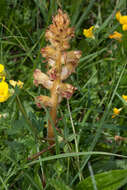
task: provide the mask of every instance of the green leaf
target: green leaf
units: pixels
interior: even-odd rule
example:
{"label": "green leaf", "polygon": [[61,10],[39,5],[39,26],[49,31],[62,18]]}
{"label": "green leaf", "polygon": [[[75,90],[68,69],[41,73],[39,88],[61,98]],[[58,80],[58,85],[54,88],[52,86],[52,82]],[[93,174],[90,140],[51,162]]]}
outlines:
{"label": "green leaf", "polygon": [[64,181],[52,179],[50,182],[50,183],[55,189],[56,190],[72,190],[69,188],[70,187],[66,185],[62,182]]}
{"label": "green leaf", "polygon": [[46,1],[44,1],[34,0],[34,1],[36,5],[40,10],[40,12],[41,12],[43,16],[45,21],[47,20],[47,12]]}
{"label": "green leaf", "polygon": [[42,182],[40,177],[38,173],[36,172],[34,177],[35,183],[39,186],[40,190],[43,190]]}
{"label": "green leaf", "polygon": [[[125,184],[127,183],[127,170],[112,170],[110,171],[98,174],[94,176],[95,178],[96,183],[97,187],[98,190],[117,190]],[[92,190],[93,188],[93,186],[91,177],[90,177],[86,178],[86,179],[82,181],[77,185],[75,190],[85,190],[83,189]]]}
{"label": "green leaf", "polygon": [[7,1],[5,0],[0,0],[0,17],[4,17],[6,15],[7,7]]}

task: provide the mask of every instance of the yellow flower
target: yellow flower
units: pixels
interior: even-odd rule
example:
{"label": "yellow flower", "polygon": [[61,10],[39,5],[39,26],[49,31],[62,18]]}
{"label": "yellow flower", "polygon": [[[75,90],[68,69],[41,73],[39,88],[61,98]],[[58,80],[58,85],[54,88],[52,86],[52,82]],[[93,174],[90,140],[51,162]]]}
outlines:
{"label": "yellow flower", "polygon": [[9,82],[14,88],[16,85],[20,88],[22,88],[24,83],[19,80],[18,81],[18,82],[13,80],[9,80]]}
{"label": "yellow flower", "polygon": [[9,82],[14,88],[16,86],[17,82],[13,80],[9,80]]}
{"label": "yellow flower", "polygon": [[18,79],[17,86],[21,88],[22,88],[24,83],[19,80]]}
{"label": "yellow flower", "polygon": [[127,103],[127,95],[122,95],[122,97]]}
{"label": "yellow flower", "polygon": [[119,19],[120,24],[127,24],[127,15],[123,16],[120,16],[120,21]]}
{"label": "yellow flower", "polygon": [[122,23],[122,29],[123,31],[127,31],[127,15],[122,16],[119,10],[116,14],[116,18],[120,23],[121,25]]}
{"label": "yellow flower", "polygon": [[1,74],[4,70],[4,67],[1,63],[0,65],[0,72]]}
{"label": "yellow flower", "polygon": [[115,108],[114,107],[113,112],[112,118],[115,118],[118,114],[119,116],[121,109],[122,111],[122,108],[118,109],[119,108]]}
{"label": "yellow flower", "polygon": [[3,82],[0,82],[0,102],[2,102],[6,101],[9,97],[10,95],[8,89],[8,85],[5,81],[1,81]]}
{"label": "yellow flower", "polygon": [[3,80],[5,80],[5,74],[4,67],[1,63],[0,66],[0,81]]}
{"label": "yellow flower", "polygon": [[93,27],[92,25],[89,29],[85,29],[83,30],[83,34],[84,34],[86,38],[95,38],[93,32],[94,25]]}
{"label": "yellow flower", "polygon": [[127,24],[123,24],[122,26],[122,30],[125,31],[127,31]]}
{"label": "yellow flower", "polygon": [[120,11],[117,11],[116,16],[116,18],[119,22],[120,20],[121,15]]}
{"label": "yellow flower", "polygon": [[122,34],[116,31],[114,31],[114,33],[110,35],[109,36],[110,39],[115,39],[119,41],[121,41],[122,35]]}

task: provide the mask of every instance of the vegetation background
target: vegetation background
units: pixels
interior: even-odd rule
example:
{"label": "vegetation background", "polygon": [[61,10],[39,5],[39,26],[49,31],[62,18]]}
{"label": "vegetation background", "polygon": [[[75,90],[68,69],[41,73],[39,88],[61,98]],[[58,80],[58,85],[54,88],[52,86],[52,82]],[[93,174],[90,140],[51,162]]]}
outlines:
{"label": "vegetation background", "polygon": [[[73,190],[82,190],[86,189],[91,190],[127,190],[127,150],[126,146],[127,140],[127,103],[120,97],[127,92],[127,31],[124,32],[115,17],[116,11],[120,10],[122,14],[126,15],[127,11],[126,6],[126,0],[62,0],[0,0],[0,64],[5,65],[7,82],[11,79],[16,80],[20,80],[24,82],[24,86],[21,90],[16,87],[14,95],[5,102],[0,104],[0,114],[5,116],[0,118],[0,190]],[[72,98],[68,101],[64,100],[58,110],[58,126],[61,130],[62,134],[56,135],[56,145],[53,152],[47,150],[36,159],[32,159],[32,156],[41,151],[46,149],[49,145],[45,139],[46,135],[46,128],[49,115],[48,110],[38,109],[35,104],[34,97],[40,93],[47,94],[46,90],[42,88],[36,88],[33,84],[33,72],[37,67],[44,71],[46,66],[39,50],[47,44],[45,40],[45,32],[52,20],[52,15],[55,15],[59,7],[69,14],[71,24],[75,29],[75,37],[71,42],[72,49],[82,51],[82,57],[77,68],[75,73],[68,79],[70,84],[73,84],[77,89]],[[89,39],[83,36],[83,29],[93,26],[96,26],[94,31],[95,39]],[[116,30],[122,33],[123,37],[121,42],[108,38]],[[121,114],[112,119],[112,116],[114,107],[122,108]],[[122,136],[119,140],[114,136]]]}

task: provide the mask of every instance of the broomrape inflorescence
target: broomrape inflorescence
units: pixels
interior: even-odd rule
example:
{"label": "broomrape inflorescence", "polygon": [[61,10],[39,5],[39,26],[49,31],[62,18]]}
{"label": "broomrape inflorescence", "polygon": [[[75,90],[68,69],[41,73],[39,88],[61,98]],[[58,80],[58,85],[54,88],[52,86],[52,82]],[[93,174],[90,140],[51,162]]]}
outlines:
{"label": "broomrape inflorescence", "polygon": [[51,43],[45,47],[41,49],[42,56],[46,59],[47,63],[47,72],[46,74],[37,69],[34,72],[34,83],[36,86],[40,85],[46,88],[50,91],[50,97],[48,96],[41,95],[36,97],[36,103],[39,108],[42,108],[42,104],[43,105],[47,107],[50,107],[50,114],[52,121],[48,121],[48,133],[47,137],[51,145],[54,141],[54,130],[52,124],[56,125],[57,109],[59,104],[62,100],[64,98],[69,99],[72,95],[76,89],[75,87],[70,84],[64,83],[62,82],[65,80],[74,72],[80,57],[81,57],[81,51],[66,51],[70,48],[69,41],[73,36],[74,38],[74,28],[69,27],[70,23],[70,21],[67,14],[65,13],[60,9],[59,9],[57,15],[53,17],[52,23],[47,30],[45,36],[47,38],[45,39]]}

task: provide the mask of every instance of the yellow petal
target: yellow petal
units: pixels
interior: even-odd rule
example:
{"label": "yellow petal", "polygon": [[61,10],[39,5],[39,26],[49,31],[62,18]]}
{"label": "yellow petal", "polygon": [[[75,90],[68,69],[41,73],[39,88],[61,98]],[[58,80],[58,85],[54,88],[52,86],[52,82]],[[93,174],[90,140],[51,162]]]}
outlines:
{"label": "yellow petal", "polygon": [[113,111],[114,114],[118,115],[120,112],[120,110],[116,108],[114,108]]}
{"label": "yellow petal", "polygon": [[9,82],[14,88],[16,86],[17,82],[13,80],[9,80]]}
{"label": "yellow petal", "polygon": [[116,31],[114,31],[114,33],[110,35],[109,36],[110,39],[115,39],[119,41],[121,41],[122,35],[122,34]]}
{"label": "yellow petal", "polygon": [[1,63],[0,65],[0,72],[1,74],[4,70],[4,67]]}
{"label": "yellow petal", "polygon": [[120,20],[121,15],[120,11],[118,11],[115,16],[116,16],[116,18],[119,22]]}
{"label": "yellow petal", "polygon": [[117,109],[119,108],[115,108],[114,107],[113,112],[112,118],[116,117],[116,115],[119,115],[121,110],[123,109],[121,108]]}
{"label": "yellow petal", "polygon": [[123,24],[122,26],[122,30],[125,31],[127,31],[127,24]]}
{"label": "yellow petal", "polygon": [[121,25],[122,24],[127,24],[127,15],[123,16],[121,16],[119,21]]}
{"label": "yellow petal", "polygon": [[18,79],[17,86],[21,88],[22,88],[24,83],[19,80]]}
{"label": "yellow petal", "polygon": [[0,102],[3,102],[7,100],[10,95],[8,89],[8,85],[5,81],[1,81],[3,82],[0,82]]}
{"label": "yellow petal", "polygon": [[122,97],[126,102],[127,100],[127,95],[122,95]]}
{"label": "yellow petal", "polygon": [[93,30],[94,26],[92,26],[88,29],[84,29],[83,31],[83,35],[84,34],[86,38],[94,38]]}

